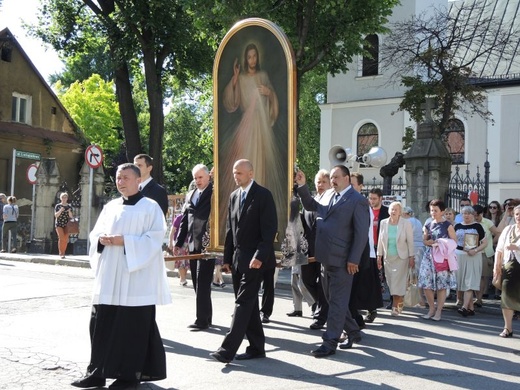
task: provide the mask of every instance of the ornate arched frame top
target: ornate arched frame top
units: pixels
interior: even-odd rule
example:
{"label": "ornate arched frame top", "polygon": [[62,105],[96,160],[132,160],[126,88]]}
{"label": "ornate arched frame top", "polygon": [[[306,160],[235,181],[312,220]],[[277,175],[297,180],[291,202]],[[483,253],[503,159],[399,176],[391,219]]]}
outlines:
{"label": "ornate arched frame top", "polygon": [[[230,193],[236,188],[234,184],[232,170],[233,159],[247,158],[252,160],[255,172],[255,180],[271,190],[277,207],[278,221],[278,238],[275,244],[278,251],[288,221],[290,197],[293,184],[294,164],[296,157],[296,69],[294,53],[288,39],[279,26],[267,20],[259,18],[249,18],[236,23],[224,37],[217,51],[213,67],[214,93],[213,117],[214,121],[214,193],[211,218],[211,238],[210,249],[223,250],[228,202]],[[251,50],[251,43],[256,49],[260,68],[257,75],[258,83],[266,84],[271,92],[274,92],[277,102],[270,97],[259,98],[260,101],[268,100],[265,110],[269,111],[269,125],[264,126],[265,137],[260,137],[261,132],[250,128],[248,123],[258,124],[259,120],[252,120],[258,113],[245,101],[237,101],[236,108],[224,103],[226,90],[233,78],[236,60],[242,75],[247,56],[246,49]],[[239,96],[243,99],[248,91],[243,91]],[[270,126],[270,130],[265,132],[266,126]]]}

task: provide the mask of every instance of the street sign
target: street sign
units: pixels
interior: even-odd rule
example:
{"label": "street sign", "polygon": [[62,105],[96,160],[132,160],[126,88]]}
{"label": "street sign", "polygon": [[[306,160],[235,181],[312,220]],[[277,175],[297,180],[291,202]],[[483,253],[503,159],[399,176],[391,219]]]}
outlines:
{"label": "street sign", "polygon": [[103,159],[103,154],[102,150],[99,146],[95,145],[91,145],[89,146],[88,146],[85,152],[85,160],[88,165],[92,168],[95,169],[101,166]]}
{"label": "street sign", "polygon": [[30,184],[36,184],[37,179],[36,174],[38,167],[38,165],[36,164],[31,164],[27,169],[27,180],[28,180]]}
{"label": "street sign", "polygon": [[17,158],[21,158],[35,160],[40,161],[41,159],[41,155],[38,153],[36,153],[25,151],[16,150],[15,155]]}

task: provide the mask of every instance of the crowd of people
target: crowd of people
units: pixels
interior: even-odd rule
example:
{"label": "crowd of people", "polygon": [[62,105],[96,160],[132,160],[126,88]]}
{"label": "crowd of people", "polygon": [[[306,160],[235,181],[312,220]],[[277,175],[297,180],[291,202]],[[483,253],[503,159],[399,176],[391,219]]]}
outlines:
{"label": "crowd of people", "polygon": [[[512,321],[515,311],[520,309],[520,201],[508,199],[500,211],[498,202],[491,202],[487,211],[482,207],[463,200],[460,214],[445,215],[447,208],[442,200],[436,199],[428,203],[429,219],[423,224],[415,217],[412,209],[396,201],[385,207],[381,190],[371,189],[367,198],[363,194],[363,175],[350,173],[344,165],[337,165],[329,172],[321,169],[315,177],[317,193],[312,196],[303,171],[295,173],[295,191],[302,207],[298,225],[308,243],[303,250],[308,262],[296,268],[293,279],[294,309],[288,317],[303,316],[302,301],[307,301],[312,313],[311,329],[322,330],[322,344],[310,353],[318,359],[335,354],[337,348],[350,349],[363,338],[360,331],[377,318],[379,309],[383,307],[383,290],[388,287],[391,302],[386,307],[394,318],[402,313],[410,273],[417,274],[422,297],[417,307],[429,308],[422,318],[440,322],[444,304],[450,291],[456,291],[460,307],[458,311],[463,317],[472,316],[487,292],[491,276],[500,289],[504,328],[499,337],[513,337]],[[116,379],[109,388],[122,388],[165,378],[165,353],[155,319],[155,305],[169,303],[171,299],[166,280],[166,268],[162,256],[162,243],[166,230],[164,200],[167,192],[151,178],[152,160],[148,155],[138,155],[134,162],[118,166],[116,183],[121,196],[106,205],[89,237],[91,266],[95,272],[94,293],[90,327],[91,357],[86,376],[71,384],[80,388],[104,386],[108,378]],[[276,261],[274,247],[277,225],[276,203],[271,192],[254,181],[254,168],[249,160],[242,159],[235,162],[232,173],[237,188],[229,197],[223,258],[219,264],[216,259],[201,259],[195,255],[201,254],[206,246],[213,188],[212,173],[205,165],[199,164],[192,169],[193,182],[181,214],[174,217],[169,246],[173,254],[181,257],[177,263],[182,286],[187,284],[186,272],[190,271],[195,295],[196,319],[187,327],[194,331],[202,331],[212,327],[211,285],[223,286],[222,272],[231,273],[235,304],[230,327],[219,348],[209,354],[214,360],[226,364],[234,360],[258,359],[266,357],[263,324],[268,323],[273,308]],[[72,214],[65,192],[56,208],[56,230]],[[249,343],[243,354],[237,352],[245,338]],[[262,305],[257,297],[263,288]]]}
{"label": "crowd of people", "polygon": [[[446,206],[442,200],[437,199],[428,203],[427,208],[430,216],[424,224],[415,217],[414,209],[403,207],[400,202],[393,202],[386,207],[383,203],[384,196],[379,188],[368,191],[367,203],[369,218],[366,245],[360,257],[357,271],[352,279],[348,310],[358,329],[362,329],[377,318],[378,309],[385,307],[396,317],[402,313],[404,305],[403,299],[407,289],[410,272],[416,275],[420,292],[420,299],[416,307],[429,309],[421,318],[440,322],[445,301],[452,297],[457,299],[458,313],[464,317],[475,315],[475,307],[482,307],[484,297],[500,298],[500,290],[491,291],[490,283],[494,274],[495,251],[501,232],[514,221],[511,206],[520,202],[510,198],[502,205],[496,201],[491,202],[487,208],[472,204],[468,198],[462,198],[459,205],[460,213]],[[313,201],[301,209],[301,220],[304,235],[308,242],[307,256],[308,264],[292,267],[291,273],[294,310],[286,314],[290,317],[303,317],[302,303],[307,302],[312,319],[310,328],[316,330],[327,328],[330,298],[328,299],[323,263],[316,258],[316,230],[320,219],[318,210],[324,206],[329,212],[335,191],[329,171],[319,170],[314,181],[316,192]],[[360,336],[344,325],[339,347],[360,341]],[[363,176],[358,173],[349,174],[349,186],[358,193],[363,191]],[[186,283],[182,260],[177,263],[182,284]],[[384,307],[382,294],[387,288],[391,302]],[[506,335],[513,331],[505,316],[505,323]],[[333,349],[334,345],[324,343],[327,353]],[[221,278],[221,274],[214,272],[215,281]],[[221,286],[223,282],[212,281],[214,286]],[[366,316],[362,316],[360,311],[366,311]],[[260,310],[261,320],[264,314]]]}

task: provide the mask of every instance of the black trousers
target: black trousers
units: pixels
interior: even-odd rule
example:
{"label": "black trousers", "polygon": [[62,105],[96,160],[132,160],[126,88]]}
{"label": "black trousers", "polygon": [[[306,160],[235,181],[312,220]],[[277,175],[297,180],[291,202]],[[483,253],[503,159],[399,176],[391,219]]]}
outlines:
{"label": "black trousers", "polygon": [[263,289],[261,304],[261,308],[260,310],[265,316],[270,317],[273,311],[275,295],[275,284],[274,282],[275,268],[273,268],[268,270],[264,271],[263,281],[262,285]]}
{"label": "black trousers", "polygon": [[190,260],[190,269],[193,285],[196,295],[196,317],[195,324],[205,327],[212,324],[212,312],[211,289],[211,285],[213,278],[215,263],[215,259],[207,259],[205,260]]}
{"label": "black trousers", "polygon": [[232,276],[233,283],[236,293],[236,297],[234,313],[229,332],[227,333],[221,346],[218,351],[223,356],[228,359],[232,360],[235,356],[245,336],[247,337],[249,344],[246,350],[247,353],[256,354],[265,353],[265,337],[259,313],[259,304],[258,295],[262,281],[264,278],[264,270],[258,269],[250,269],[243,274],[234,269]]}

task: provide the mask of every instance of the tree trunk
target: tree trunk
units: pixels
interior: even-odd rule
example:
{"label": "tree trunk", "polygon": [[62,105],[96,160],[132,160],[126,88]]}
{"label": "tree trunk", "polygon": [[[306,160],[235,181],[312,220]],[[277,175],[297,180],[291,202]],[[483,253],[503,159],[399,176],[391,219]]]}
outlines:
{"label": "tree trunk", "polygon": [[135,155],[142,153],[142,145],[141,145],[137,115],[134,105],[132,93],[132,88],[130,80],[130,76],[127,64],[125,64],[115,69],[115,76],[116,94],[119,105],[119,109],[122,120],[126,146],[126,156],[128,161],[132,162]]}
{"label": "tree trunk", "polygon": [[163,165],[162,154],[163,148],[164,126],[163,97],[163,92],[161,74],[162,64],[155,64],[155,56],[152,50],[143,49],[144,54],[143,59],[145,74],[147,96],[149,103],[150,122],[149,145],[149,153],[153,160],[153,168],[152,175],[157,182],[163,184]]}

